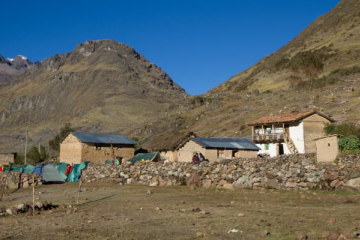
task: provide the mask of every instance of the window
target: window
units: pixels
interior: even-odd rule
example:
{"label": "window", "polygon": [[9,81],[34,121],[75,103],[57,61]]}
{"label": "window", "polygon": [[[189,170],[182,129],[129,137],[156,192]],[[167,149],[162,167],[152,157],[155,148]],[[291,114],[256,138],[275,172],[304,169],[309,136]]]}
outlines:
{"label": "window", "polygon": [[328,147],[330,147],[330,143],[328,143]]}

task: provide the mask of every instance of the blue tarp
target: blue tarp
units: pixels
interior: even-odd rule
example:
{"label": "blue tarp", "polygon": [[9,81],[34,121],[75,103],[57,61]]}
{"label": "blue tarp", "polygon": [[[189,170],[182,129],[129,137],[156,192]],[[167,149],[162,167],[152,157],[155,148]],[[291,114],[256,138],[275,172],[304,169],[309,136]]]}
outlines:
{"label": "blue tarp", "polygon": [[41,178],[43,174],[42,175],[42,171],[44,164],[42,163],[39,164],[34,167],[32,174],[33,173],[37,173]]}

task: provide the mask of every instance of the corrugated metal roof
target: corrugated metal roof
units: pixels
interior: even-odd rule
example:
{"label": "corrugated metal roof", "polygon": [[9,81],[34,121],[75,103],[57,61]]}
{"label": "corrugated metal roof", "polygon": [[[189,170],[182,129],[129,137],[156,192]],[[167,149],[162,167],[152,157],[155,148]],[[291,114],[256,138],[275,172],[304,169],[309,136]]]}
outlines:
{"label": "corrugated metal roof", "polygon": [[196,142],[202,146],[206,148],[211,148],[232,149],[236,149],[251,150],[255,150],[257,151],[261,149],[255,145],[252,141],[251,138],[192,138],[192,140]]}
{"label": "corrugated metal roof", "polygon": [[111,144],[127,144],[134,145],[137,143],[124,135],[120,134],[101,134],[97,133],[79,132],[73,132],[70,134],[72,134],[82,142],[85,143],[92,143]]}

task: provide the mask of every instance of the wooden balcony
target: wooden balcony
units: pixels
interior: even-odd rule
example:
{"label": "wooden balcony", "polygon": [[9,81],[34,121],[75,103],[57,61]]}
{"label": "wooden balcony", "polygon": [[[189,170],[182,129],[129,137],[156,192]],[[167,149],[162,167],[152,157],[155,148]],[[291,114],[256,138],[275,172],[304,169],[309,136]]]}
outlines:
{"label": "wooden balcony", "polygon": [[284,142],[284,134],[282,133],[267,133],[265,134],[254,134],[253,137],[253,142],[256,143],[279,143]]}

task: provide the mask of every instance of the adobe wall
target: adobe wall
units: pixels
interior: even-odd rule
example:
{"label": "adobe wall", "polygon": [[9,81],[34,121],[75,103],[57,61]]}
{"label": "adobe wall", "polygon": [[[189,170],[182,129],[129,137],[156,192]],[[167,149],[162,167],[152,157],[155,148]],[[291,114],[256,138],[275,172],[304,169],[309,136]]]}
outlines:
{"label": "adobe wall", "polygon": [[179,162],[192,162],[193,153],[196,152],[200,152],[206,157],[204,158],[208,158],[206,152],[206,151],[202,146],[191,140],[178,150],[178,153],[177,158]]}
{"label": "adobe wall", "polygon": [[69,134],[63,141],[60,145],[60,161],[63,162],[71,164],[74,163],[74,164],[81,163],[82,161],[82,151],[81,153],[82,144],[76,137],[71,134]]}
{"label": "adobe wall", "polygon": [[239,151],[235,153],[235,156],[239,158],[256,158],[258,153],[257,151],[243,150],[239,150]]}
{"label": "adobe wall", "polygon": [[173,162],[171,161],[177,161],[178,159],[178,151],[163,151],[159,153],[161,154],[159,155],[161,155],[166,158],[166,160]]}
{"label": "adobe wall", "polygon": [[219,160],[218,158],[218,154],[216,149],[205,149],[205,153],[204,154],[205,158],[211,162],[214,162]]}
{"label": "adobe wall", "polygon": [[82,143],[82,154],[81,152],[82,157],[82,161],[89,161],[95,163],[101,163],[105,161],[106,160],[112,160],[113,158],[113,150],[114,152],[114,157],[117,157],[122,158],[122,161],[126,161],[133,157],[134,155],[134,147],[130,147],[127,145],[113,145],[113,149],[112,147],[107,145],[101,146],[97,146],[93,144]]}
{"label": "adobe wall", "polygon": [[320,138],[326,135],[324,131],[324,129],[325,123],[329,123],[331,122],[327,119],[317,114],[314,114],[304,119],[303,120],[305,149],[305,153],[316,153],[316,145],[314,139]]}
{"label": "adobe wall", "polygon": [[338,137],[336,136],[330,136],[332,137],[327,137],[316,140],[317,156],[318,163],[319,162],[333,162],[337,157],[339,153],[338,141]]}
{"label": "adobe wall", "polygon": [[0,165],[8,165],[10,163],[14,163],[14,154],[10,153],[0,153]]}

